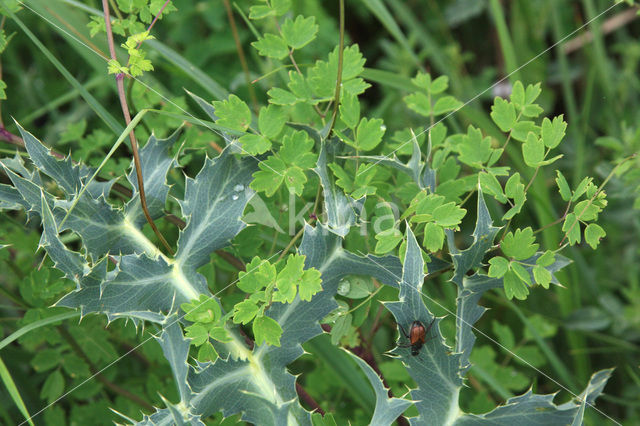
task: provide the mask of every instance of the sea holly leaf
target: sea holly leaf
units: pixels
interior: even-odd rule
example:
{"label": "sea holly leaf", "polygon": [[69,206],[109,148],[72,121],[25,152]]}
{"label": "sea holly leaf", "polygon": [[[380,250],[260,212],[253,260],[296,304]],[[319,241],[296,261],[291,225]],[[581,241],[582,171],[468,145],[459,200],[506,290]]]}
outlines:
{"label": "sea holly leaf", "polygon": [[530,390],[522,395],[508,399],[505,404],[487,413],[479,415],[471,414],[466,414],[458,418],[452,424],[456,426],[478,426],[488,424],[502,426],[511,426],[515,420],[519,425],[532,426],[541,424],[552,425],[581,425],[584,412],[582,407],[586,404],[592,405],[595,400],[602,392],[613,370],[607,369],[593,374],[586,388],[577,399],[560,405],[553,404],[553,400],[556,394],[549,394],[543,395],[535,394]]}
{"label": "sea holly leaf", "polygon": [[243,229],[245,225],[240,218],[253,192],[249,187],[252,173],[256,170],[256,160],[250,157],[237,158],[231,154],[228,146],[216,159],[206,159],[205,163],[195,179],[186,178],[184,199],[180,201],[183,216],[188,219],[186,227],[180,232],[176,260],[183,268],[195,270],[207,262],[212,252],[227,245],[232,238]]}
{"label": "sea holly leaf", "polygon": [[310,43],[315,38],[319,28],[315,21],[315,17],[312,16],[305,18],[299,14],[294,20],[287,18],[281,27],[282,36],[288,45],[294,49],[299,49]]}
{"label": "sea holly leaf", "polygon": [[[302,242],[299,251],[305,258],[305,272],[311,268],[322,271],[322,290],[309,301],[303,301],[297,297],[292,304],[272,303],[265,313],[281,327],[280,346],[264,344],[255,346],[249,358],[247,348],[240,348],[238,343],[230,342],[225,345],[227,352],[233,351],[243,357],[219,357],[215,363],[204,365],[197,369],[191,369],[188,384],[195,394],[190,403],[190,412],[205,416],[224,410],[225,417],[242,411],[242,420],[257,424],[275,425],[287,424],[287,417],[291,416],[300,424],[309,424],[309,413],[296,403],[295,377],[288,372],[287,366],[304,353],[301,344],[323,332],[318,323],[337,307],[334,297],[341,279],[351,274],[372,276],[386,285],[396,286],[401,266],[396,256],[381,257],[369,256],[361,257],[347,251],[342,246],[342,239],[320,224],[315,229],[306,223]],[[267,388],[259,384],[266,381],[272,384]],[[235,402],[232,406],[225,404],[230,398]],[[229,381],[224,378],[233,376],[235,380]]]}
{"label": "sea holly leaf", "polygon": [[275,105],[270,105],[267,107],[262,107],[260,110],[258,120],[258,128],[263,136],[270,139],[275,139],[281,132],[285,124],[286,116],[283,109]]}
{"label": "sea holly leaf", "polygon": [[492,246],[495,236],[500,228],[494,227],[483,197],[482,191],[479,187],[478,192],[477,215],[476,225],[473,234],[474,241],[470,247],[465,250],[458,250],[455,246],[453,232],[446,231],[448,245],[452,258],[454,266],[454,275],[452,279],[461,289],[463,285],[463,278],[468,271],[479,266],[487,251]]}
{"label": "sea holly leaf", "polygon": [[515,124],[517,120],[515,108],[513,104],[504,99],[499,97],[495,97],[493,106],[492,106],[490,115],[493,120],[503,132],[509,132]]}
{"label": "sea holly leaf", "polygon": [[483,138],[480,130],[476,129],[472,126],[468,126],[467,134],[463,136],[461,142],[458,146],[459,154],[459,160],[463,163],[475,168],[482,168],[483,164],[488,161],[492,153],[491,142],[491,138],[487,136]]}
{"label": "sea holly leaf", "polygon": [[540,244],[535,243],[535,238],[533,235],[533,231],[531,227],[528,227],[524,229],[517,229],[515,233],[509,232],[503,239],[500,246],[505,255],[516,260],[524,260],[529,258],[535,254]]}
{"label": "sea holly leaf", "polygon": [[452,96],[447,95],[439,98],[435,103],[433,107],[433,116],[439,116],[458,109],[464,104]]}
{"label": "sea holly leaf", "polygon": [[563,115],[555,117],[552,121],[545,117],[543,120],[541,128],[541,137],[544,144],[547,148],[553,148],[557,147],[565,135],[567,124],[563,119]]}
{"label": "sea holly leaf", "polygon": [[544,159],[544,145],[543,141],[536,136],[533,132],[529,132],[527,136],[526,142],[522,145],[522,150],[525,163],[530,167],[535,167],[539,166],[543,163]]}
{"label": "sea holly leaf", "polygon": [[251,155],[257,155],[262,154],[271,149],[272,144],[270,140],[265,137],[261,135],[253,134],[245,134],[237,140],[242,145],[242,149],[244,153]]}
{"label": "sea holly leaf", "polygon": [[30,133],[25,130],[16,122],[16,125],[19,130],[30,158],[37,168],[55,180],[58,185],[69,195],[76,194],[80,189],[82,184],[80,178],[80,170],[78,166],[73,165],[71,158],[68,157],[63,160],[56,159],[42,143]]}
{"label": "sea holly leaf", "polygon": [[[176,160],[168,155],[168,149],[176,143],[181,133],[181,128],[166,139],[157,139],[153,133],[147,142],[139,151],[147,208],[152,219],[156,219],[163,214],[169,189],[166,179],[170,169],[176,165]],[[128,222],[135,223],[139,229],[147,222],[141,207],[137,176],[135,166],[132,161],[131,170],[127,177],[135,191],[132,199],[125,205],[125,217]]]}
{"label": "sea holly leaf", "polygon": [[284,59],[289,53],[289,49],[284,38],[274,34],[266,33],[264,37],[259,39],[256,41],[251,43],[252,46],[257,49],[260,55],[279,60]]}
{"label": "sea holly leaf", "polygon": [[585,241],[595,250],[599,243],[600,239],[606,236],[606,233],[602,227],[594,223],[590,223],[586,228],[584,233]]}
{"label": "sea holly leaf", "polygon": [[375,410],[369,424],[374,425],[390,425],[411,405],[411,401],[399,398],[389,398],[388,395],[389,390],[385,388],[384,384],[376,372],[363,360],[349,351],[345,351],[358,365],[365,374],[369,382],[373,387],[376,397]]}
{"label": "sea holly leaf", "polygon": [[419,413],[417,418],[411,420],[417,424],[445,424],[452,412],[458,412],[458,397],[462,384],[462,378],[459,373],[460,356],[444,344],[444,340],[439,330],[439,319],[434,317],[424,305],[421,292],[424,276],[424,261],[418,244],[410,228],[408,228],[406,249],[398,302],[386,302],[385,306],[394,316],[398,324],[406,329],[415,321],[421,321],[425,326],[431,324],[426,342],[417,356],[412,356],[408,348],[396,347],[392,352],[401,357],[404,364],[408,366],[408,372],[419,387],[411,391],[411,396]]}
{"label": "sea holly leaf", "polygon": [[327,152],[326,143],[322,142],[320,152],[316,166],[314,170],[318,175],[323,188],[324,204],[324,208],[328,218],[327,225],[329,230],[334,233],[343,237],[347,234],[356,221],[356,212],[354,209],[359,208],[359,203],[347,196],[334,185],[329,176],[327,170]]}
{"label": "sea holly leaf", "polygon": [[357,128],[356,133],[355,148],[362,151],[369,151],[375,148],[380,143],[385,132],[386,128],[382,119],[373,119],[363,118],[360,122]]}
{"label": "sea holly leaf", "polygon": [[270,156],[267,160],[260,162],[259,165],[260,171],[255,172],[253,175],[253,180],[250,185],[252,189],[258,192],[264,192],[267,197],[271,197],[278,189],[284,180],[284,176],[287,170],[286,164],[277,156]]}

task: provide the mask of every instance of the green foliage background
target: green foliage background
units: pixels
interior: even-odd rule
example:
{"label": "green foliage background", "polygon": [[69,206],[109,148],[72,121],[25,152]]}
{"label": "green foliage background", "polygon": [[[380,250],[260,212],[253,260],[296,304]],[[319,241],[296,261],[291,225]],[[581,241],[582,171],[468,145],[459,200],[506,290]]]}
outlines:
{"label": "green foliage background", "polygon": [[[601,0],[347,1],[343,93],[334,130],[346,160],[317,142],[328,128],[313,109],[330,107],[335,85],[322,80],[337,70],[339,27],[338,1],[270,2],[292,21],[279,29],[272,21],[243,19],[258,2],[230,3],[250,74],[245,76],[224,2],[177,0],[151,31],[155,39],[144,42],[140,68],[149,70],[138,81],[126,80],[129,104],[134,113],[150,107],[163,113],[146,113],[135,131],[139,141],[169,138],[170,154],[165,161],[169,198],[157,211],[178,215],[190,210],[179,202],[203,166],[228,142],[219,135],[222,128],[262,161],[257,167],[246,154],[233,168],[253,172],[251,187],[261,195],[281,231],[260,221],[241,231],[225,251],[267,277],[261,287],[218,253],[197,267],[223,305],[189,316],[190,356],[204,362],[225,354],[222,342],[230,340],[221,324],[243,324],[245,334],[278,345],[278,331],[263,313],[275,303],[316,295],[317,277],[294,250],[317,243],[299,221],[290,226],[288,211],[315,204],[302,218],[320,227],[308,213],[315,212],[353,254],[404,255],[413,235],[430,257],[426,265],[432,275],[422,288],[429,314],[438,317],[438,338],[422,349],[456,347],[456,288],[467,271],[437,263],[460,248],[475,247],[484,201],[489,217],[487,228],[509,224],[509,231],[479,267],[489,246],[483,248],[473,270],[504,281],[505,289],[483,291],[481,305],[492,308],[478,322],[475,344],[460,400],[464,412],[481,414],[530,389],[541,395],[561,391],[554,402],[562,404],[584,389],[593,371],[616,367],[596,407],[625,425],[640,422],[639,172],[637,157],[612,170],[640,149],[639,22],[631,20],[606,34],[600,25],[609,18],[636,14],[631,4]],[[0,336],[4,338],[48,318],[61,319],[27,332],[1,348],[0,356],[28,412],[33,414],[130,350],[127,356],[35,418],[35,424],[108,424],[123,419],[108,408],[136,420],[184,397],[184,389],[176,387],[176,361],[167,361],[166,346],[181,341],[167,329],[160,344],[147,339],[162,332],[162,325],[88,315],[79,323],[79,313],[53,304],[76,288],[42,251],[40,215],[12,209],[0,214],[0,265]],[[113,75],[107,75],[107,61],[94,51],[108,52],[101,19],[94,19],[100,1],[25,1],[21,11],[17,1],[3,0],[2,78],[5,95],[0,116],[7,133],[22,135],[14,120],[48,147],[97,168],[124,128]],[[323,321],[332,332],[312,338],[303,347],[307,353],[287,366],[310,399],[300,400],[306,410],[317,404],[341,423],[365,424],[375,415],[407,408],[385,394],[361,360],[352,361],[353,352],[377,367],[396,399],[421,383],[396,359],[383,355],[395,347],[401,315],[381,303],[398,301],[399,289],[359,276],[336,282],[337,308]],[[395,201],[403,210],[365,238],[350,230],[349,215],[336,208],[346,196],[357,200],[366,195],[370,223],[394,212],[381,201]],[[115,29],[117,46],[145,28],[164,1],[116,2],[129,22]],[[599,229],[564,224],[568,200],[586,203],[605,180],[606,199],[583,219],[606,232],[596,251]],[[129,188],[130,148],[123,143],[98,175]],[[0,392],[0,419],[8,425],[25,420],[4,374]],[[559,271],[544,260],[532,265],[521,262],[567,242],[562,254],[573,262]],[[440,161],[443,166],[437,177],[443,199],[426,199],[430,166]],[[175,249],[179,234],[177,222],[160,213],[156,223]],[[17,168],[11,137],[4,134],[0,147],[4,163]],[[437,139],[442,126],[403,145],[442,117],[452,140]],[[62,233],[60,241],[80,253],[88,249],[76,233]],[[311,88],[305,92],[289,60],[288,43]],[[540,147],[555,149],[546,159],[563,156],[538,171]],[[587,407],[584,422],[597,425],[612,421]],[[532,124],[516,124],[528,116],[542,127],[540,138],[529,138]],[[298,288],[278,288],[274,300],[268,283],[298,281]],[[226,420],[215,410],[206,424],[239,422],[239,414]],[[108,201],[122,208],[130,198],[114,190]],[[281,357],[276,346],[265,346],[266,359]],[[42,188],[61,198],[64,189],[51,184]],[[418,362],[400,348],[395,350],[405,363]],[[198,120],[215,121],[217,133],[199,125]],[[565,391],[530,367],[536,367],[566,387]],[[512,90],[516,97],[494,100],[501,90]],[[29,38],[10,13],[15,13],[33,35]],[[519,175],[509,185],[502,166]],[[397,157],[368,168],[395,149]],[[573,31],[611,7],[609,11],[573,35]],[[414,406],[404,413],[408,418],[424,413]],[[126,49],[119,49],[120,67],[127,62]],[[0,183],[12,183],[5,166]],[[142,233],[153,242],[155,238],[147,224]],[[286,44],[269,37],[263,34],[282,34]],[[65,79],[52,56],[69,72]],[[494,82],[509,74],[509,78],[489,91]],[[309,125],[291,129],[284,121]],[[537,57],[562,38],[564,43]],[[578,43],[587,31],[592,41]],[[565,132],[562,144],[552,135]],[[476,196],[479,181],[485,198]]]}

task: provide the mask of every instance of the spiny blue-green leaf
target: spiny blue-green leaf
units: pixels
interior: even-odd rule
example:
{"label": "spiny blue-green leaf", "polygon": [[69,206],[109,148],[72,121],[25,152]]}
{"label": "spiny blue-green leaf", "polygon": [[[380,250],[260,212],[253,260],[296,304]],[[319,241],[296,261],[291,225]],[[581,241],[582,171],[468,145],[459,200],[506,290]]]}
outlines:
{"label": "spiny blue-green leaf", "polygon": [[[309,301],[303,301],[297,296],[291,304],[273,303],[266,313],[281,326],[283,332],[280,339],[280,347],[267,345],[255,346],[252,358],[259,365],[230,357],[226,359],[220,358],[213,364],[192,372],[189,379],[190,386],[197,394],[191,402],[195,412],[206,415],[223,410],[225,416],[240,412],[244,413],[244,420],[257,424],[282,424],[279,416],[282,410],[301,424],[309,424],[309,414],[296,403],[295,377],[287,371],[286,366],[303,354],[301,344],[323,332],[318,322],[338,306],[334,299],[340,279],[348,275],[369,275],[388,285],[396,286],[401,269],[397,257],[358,256],[342,249],[342,239],[320,224],[315,229],[307,224],[299,252],[306,256],[305,268],[315,268],[322,273],[322,290]],[[231,373],[235,380],[231,383],[223,377]],[[269,383],[267,393],[258,383]]]}
{"label": "spiny blue-green leaf", "polygon": [[421,291],[424,278],[424,263],[420,249],[411,229],[407,227],[407,241],[400,290],[399,301],[385,303],[385,307],[392,312],[398,325],[408,331],[413,321],[421,321],[424,326],[432,325],[426,338],[426,342],[417,355],[411,355],[409,348],[394,348],[393,353],[401,357],[418,388],[411,391],[411,395],[420,414],[419,417],[410,419],[412,424],[447,424],[453,416],[458,413],[458,396],[463,383],[460,374],[460,354],[453,353],[445,343],[439,329],[440,319],[433,317],[424,304]]}
{"label": "spiny blue-green leaf", "polygon": [[[427,174],[424,162],[421,161],[421,153],[419,145],[416,139],[413,137],[411,141],[413,149],[412,154],[408,162],[405,164],[398,159],[395,154],[390,156],[359,156],[358,159],[363,161],[390,166],[410,176],[421,189],[428,187],[431,182]],[[372,165],[368,167],[374,167]]]}
{"label": "spiny blue-green leaf", "polygon": [[494,227],[483,196],[482,191],[479,187],[478,192],[477,215],[476,226],[473,233],[474,241],[470,247],[465,250],[461,251],[456,248],[453,238],[453,232],[449,230],[446,231],[447,239],[455,270],[452,281],[456,283],[460,289],[463,287],[462,279],[469,270],[480,266],[481,262],[487,251],[492,245],[496,234],[500,228]]}
{"label": "spiny blue-green leaf", "polygon": [[78,167],[73,165],[71,158],[68,157],[63,160],[58,160],[50,154],[50,150],[31,134],[24,129],[16,122],[19,130],[25,143],[25,147],[27,150],[31,159],[39,170],[40,170],[55,180],[58,185],[69,195],[76,194],[81,185]]}
{"label": "spiny blue-green leaf", "polygon": [[177,271],[162,257],[154,259],[150,258],[145,255],[128,255],[120,258],[115,274],[110,274],[109,278],[102,281],[99,286],[84,286],[66,296],[56,304],[60,306],[81,307],[83,314],[89,312],[101,312],[107,314],[110,319],[125,317],[143,319],[157,322],[165,319],[167,315],[178,310],[179,305],[197,298],[201,294],[208,294],[207,284],[203,276],[187,275]]}
{"label": "spiny blue-green leaf", "polygon": [[182,402],[187,403],[191,400],[193,393],[189,387],[187,382],[187,378],[189,370],[189,365],[187,362],[190,346],[189,341],[184,338],[177,316],[167,317],[167,321],[163,328],[162,334],[156,339],[162,348],[165,357],[169,362],[180,396]]}
{"label": "spiny blue-green leaf", "polygon": [[70,250],[60,241],[56,224],[54,217],[43,194],[42,195],[42,217],[43,233],[41,243],[45,248],[49,256],[54,262],[55,267],[64,272],[67,278],[76,281],[84,274],[84,268],[88,266],[81,254]]}
{"label": "spiny blue-green leaf", "polygon": [[20,194],[18,190],[12,186],[0,184],[0,209],[7,210],[17,210],[22,209],[29,210],[29,205],[23,198]]}
{"label": "spiny blue-green leaf", "polygon": [[330,178],[327,172],[327,151],[326,144],[322,142],[317,164],[314,170],[320,178],[321,184],[323,188],[324,206],[328,219],[327,225],[330,231],[342,237],[346,236],[350,229],[356,222],[356,212],[353,207],[358,208],[358,202],[345,195],[341,190],[336,187]]}
{"label": "spiny blue-green leaf", "polygon": [[[147,206],[149,213],[154,220],[163,214],[169,187],[166,182],[167,172],[176,164],[173,158],[169,157],[168,152],[169,148],[176,143],[181,132],[181,128],[165,139],[157,139],[153,133],[147,142],[139,151],[140,160]],[[126,219],[140,228],[147,222],[140,203],[137,176],[133,162],[132,169],[127,177],[135,191],[133,197],[125,206]]]}
{"label": "spiny blue-green leaf", "polygon": [[476,415],[468,414],[461,416],[452,424],[456,426],[492,425],[505,426],[519,425],[528,426],[547,425],[558,426],[582,424],[582,418],[584,410],[583,406],[587,404],[592,405],[595,400],[601,393],[611,374],[612,369],[606,369],[593,374],[585,390],[581,394],[578,402],[572,401],[559,405],[554,404],[553,400],[556,394],[549,394],[543,395],[535,394],[530,390],[522,395],[508,399],[506,403],[490,412],[482,415]]}
{"label": "spiny blue-green leaf", "polygon": [[239,160],[229,152],[227,147],[216,159],[206,159],[205,163],[195,179],[186,178],[184,201],[180,201],[182,212],[187,221],[186,227],[180,234],[176,259],[184,268],[195,270],[207,262],[212,252],[227,245],[230,241],[245,225],[240,218],[247,203],[254,193],[249,187],[251,175],[256,169],[256,160],[247,156]]}
{"label": "spiny blue-green leaf", "polygon": [[375,371],[363,360],[349,351],[344,351],[348,354],[355,360],[367,377],[374,390],[376,397],[376,404],[374,412],[370,422],[371,425],[390,425],[411,405],[411,401],[405,399],[388,397],[388,391]]}

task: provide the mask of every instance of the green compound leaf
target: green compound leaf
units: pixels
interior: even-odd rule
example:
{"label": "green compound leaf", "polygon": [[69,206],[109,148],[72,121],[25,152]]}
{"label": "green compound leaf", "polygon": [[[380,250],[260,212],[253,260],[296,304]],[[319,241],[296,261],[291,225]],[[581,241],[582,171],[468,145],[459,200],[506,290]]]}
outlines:
{"label": "green compound leaf", "polygon": [[552,121],[545,117],[543,120],[541,128],[541,138],[544,144],[548,148],[554,148],[558,146],[564,137],[567,126],[567,123],[563,119],[563,115],[555,117]]}
{"label": "green compound leaf", "polygon": [[267,160],[260,162],[259,165],[260,171],[255,172],[253,175],[253,180],[250,185],[252,189],[258,192],[264,192],[267,197],[271,197],[278,189],[284,181],[284,177],[287,170],[286,164],[277,156],[270,156]]}
{"label": "green compound leaf", "polygon": [[536,136],[533,132],[529,132],[527,136],[526,141],[522,146],[523,157],[526,164],[530,167],[537,167],[543,164],[544,158],[545,152],[544,154],[545,147],[543,141]]}
{"label": "green compound leaf", "polygon": [[263,315],[264,316],[259,316],[253,321],[252,328],[255,338],[255,345],[262,345],[263,343],[274,346],[280,346],[280,337],[282,334],[282,330],[278,322],[271,318]]}
{"label": "green compound leaf", "polygon": [[294,49],[300,49],[315,39],[319,27],[315,22],[315,17],[312,16],[305,18],[299,14],[294,21],[289,18],[286,19],[281,28],[282,35],[287,44]]}
{"label": "green compound leaf", "polygon": [[411,405],[411,401],[399,398],[388,398],[388,392],[377,373],[363,360],[349,351],[344,351],[355,361],[366,376],[373,388],[376,396],[376,401],[375,410],[372,418],[369,424],[374,425],[390,425]]}
{"label": "green compound leaf", "polygon": [[493,120],[503,132],[509,132],[515,124],[517,120],[515,108],[513,104],[502,98],[496,97],[492,106],[490,115]]}
{"label": "green compound leaf", "polygon": [[500,245],[503,252],[507,256],[517,260],[524,260],[529,258],[535,254],[540,244],[535,243],[535,238],[533,235],[533,231],[531,227],[528,227],[524,229],[517,229],[515,233],[509,232],[504,238]]}
{"label": "green compound leaf", "polygon": [[261,135],[251,134],[246,134],[241,137],[238,140],[242,147],[243,151],[251,155],[257,155],[262,154],[271,149],[272,144],[270,140],[265,137]]}
{"label": "green compound leaf", "polygon": [[219,125],[231,128],[235,130],[244,131],[251,125],[251,111],[245,102],[235,95],[231,94],[227,100],[213,102],[213,106],[215,110],[215,114],[218,118],[216,122]]}
{"label": "green compound leaf", "polygon": [[260,55],[279,60],[284,59],[289,53],[289,49],[285,40],[286,39],[274,34],[268,33],[262,38],[250,44],[257,49]]}
{"label": "green compound leaf", "polygon": [[354,146],[358,151],[369,151],[373,149],[382,141],[386,128],[382,119],[371,119],[363,118],[360,122],[356,131],[356,138]]}
{"label": "green compound leaf", "polygon": [[466,136],[465,134],[458,146],[459,154],[459,160],[465,164],[475,168],[482,168],[484,164],[488,161],[493,151],[491,147],[491,138],[488,136],[483,138],[480,130],[469,126]]}
{"label": "green compound leaf", "polygon": [[286,119],[286,115],[283,109],[275,105],[270,105],[267,107],[263,107],[260,109],[258,121],[258,128],[263,136],[270,139],[275,139],[281,132],[285,124]]}
{"label": "green compound leaf", "polygon": [[590,223],[586,228],[584,234],[585,240],[595,251],[600,241],[600,239],[606,236],[606,233],[602,227],[594,223]]}

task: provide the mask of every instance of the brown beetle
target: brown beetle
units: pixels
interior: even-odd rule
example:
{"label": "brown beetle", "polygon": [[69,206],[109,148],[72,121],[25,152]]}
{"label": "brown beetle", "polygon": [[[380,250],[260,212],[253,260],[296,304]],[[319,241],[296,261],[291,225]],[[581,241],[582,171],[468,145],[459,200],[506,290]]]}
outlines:
{"label": "brown beetle", "polygon": [[403,327],[399,323],[398,325],[406,338],[409,339],[409,343],[405,344],[398,344],[399,347],[411,347],[411,355],[416,356],[418,355],[422,346],[427,342],[426,337],[435,321],[435,317],[426,328],[421,321],[417,320],[412,322],[409,333],[407,334]]}

